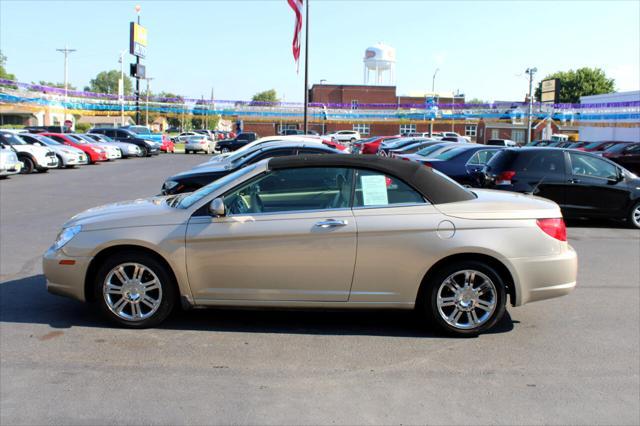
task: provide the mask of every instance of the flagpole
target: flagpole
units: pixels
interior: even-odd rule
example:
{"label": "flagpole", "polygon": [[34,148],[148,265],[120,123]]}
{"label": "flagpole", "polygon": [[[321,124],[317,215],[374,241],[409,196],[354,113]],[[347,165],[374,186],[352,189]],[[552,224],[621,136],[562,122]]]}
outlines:
{"label": "flagpole", "polygon": [[304,134],[308,134],[308,57],[309,35],[309,1],[311,0],[306,0],[305,21],[305,65],[304,88]]}

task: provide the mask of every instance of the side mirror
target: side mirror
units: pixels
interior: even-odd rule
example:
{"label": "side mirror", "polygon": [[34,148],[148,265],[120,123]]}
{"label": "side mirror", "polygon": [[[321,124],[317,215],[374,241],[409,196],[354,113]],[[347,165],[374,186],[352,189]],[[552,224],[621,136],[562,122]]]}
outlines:
{"label": "side mirror", "polygon": [[217,217],[224,217],[226,213],[225,208],[224,202],[223,198],[219,197],[220,198],[216,198],[210,202],[209,207],[209,212],[212,216]]}

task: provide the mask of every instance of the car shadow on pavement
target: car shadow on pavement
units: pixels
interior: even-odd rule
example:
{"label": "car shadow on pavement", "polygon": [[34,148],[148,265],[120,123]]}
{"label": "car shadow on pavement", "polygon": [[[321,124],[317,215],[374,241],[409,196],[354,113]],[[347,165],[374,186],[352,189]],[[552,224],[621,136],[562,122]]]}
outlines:
{"label": "car shadow on pavement", "polygon": [[[176,330],[258,333],[308,334],[327,335],[360,335],[433,338],[442,337],[427,326],[422,325],[420,320],[414,311],[324,310],[228,309],[215,308],[184,311],[178,310],[158,328]],[[0,323],[21,323],[46,324],[53,328],[89,327],[106,328],[115,328],[95,311],[91,305],[49,294],[45,287],[45,279],[43,275],[37,275],[0,283]],[[503,320],[486,334],[503,333],[513,330],[516,323],[507,312]]]}

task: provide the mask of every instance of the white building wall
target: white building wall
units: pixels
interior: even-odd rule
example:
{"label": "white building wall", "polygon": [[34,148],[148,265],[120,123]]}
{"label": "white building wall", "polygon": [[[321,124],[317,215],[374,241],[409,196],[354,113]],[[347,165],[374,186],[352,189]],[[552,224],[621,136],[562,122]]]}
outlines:
{"label": "white building wall", "polygon": [[[587,122],[582,122],[579,126],[579,138],[583,141],[603,141],[607,140],[616,141],[627,141],[640,142],[640,127],[621,127],[613,126],[603,127],[589,126]],[[580,98],[580,104],[603,104],[617,102],[627,102],[640,101],[640,91],[632,91],[630,92],[620,92],[600,95],[584,96]],[[581,112],[586,113],[636,113],[640,112],[640,107],[618,108],[608,108],[604,106],[603,107],[594,109],[582,109]],[[615,123],[634,123],[638,126],[638,119],[631,119],[623,120],[610,120]]]}

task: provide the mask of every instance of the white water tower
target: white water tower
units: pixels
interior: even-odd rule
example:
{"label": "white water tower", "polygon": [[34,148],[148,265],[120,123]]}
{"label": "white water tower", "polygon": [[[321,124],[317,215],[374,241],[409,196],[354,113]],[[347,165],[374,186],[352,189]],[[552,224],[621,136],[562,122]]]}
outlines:
{"label": "white water tower", "polygon": [[395,75],[396,53],[395,48],[386,45],[382,43],[379,43],[374,46],[370,47],[365,50],[365,56],[363,60],[364,64],[364,84],[370,84],[370,73],[374,72],[374,77],[371,84],[379,85],[384,84],[393,85],[395,82]]}

